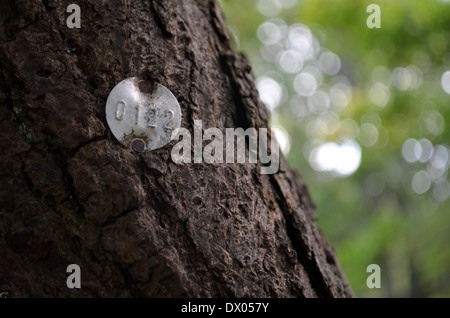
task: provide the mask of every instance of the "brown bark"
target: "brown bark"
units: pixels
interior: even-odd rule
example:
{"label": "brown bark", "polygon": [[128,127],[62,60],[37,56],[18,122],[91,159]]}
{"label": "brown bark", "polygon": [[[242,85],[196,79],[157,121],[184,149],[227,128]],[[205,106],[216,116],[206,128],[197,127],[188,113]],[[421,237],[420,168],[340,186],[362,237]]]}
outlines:
{"label": "brown bark", "polygon": [[[274,175],[261,175],[256,164],[173,164],[170,154],[172,144],[157,150],[136,154],[125,148],[112,136],[105,119],[105,102],[110,90],[121,80],[134,75],[169,88],[179,101],[182,111],[182,127],[193,130],[193,119],[202,119],[204,127],[267,127],[267,112],[258,98],[250,68],[244,57],[233,52],[218,5],[209,0],[97,1],[76,1],[81,8],[81,29],[68,29],[66,8],[72,1],[45,0],[41,1],[1,1],[0,39],[1,43],[0,94],[0,292],[7,292],[10,297],[46,296],[77,297],[83,296],[244,297],[344,297],[353,295],[332,250],[316,226],[314,208],[306,188],[282,160],[280,172]],[[82,289],[68,289],[66,267],[74,263],[81,266]]]}

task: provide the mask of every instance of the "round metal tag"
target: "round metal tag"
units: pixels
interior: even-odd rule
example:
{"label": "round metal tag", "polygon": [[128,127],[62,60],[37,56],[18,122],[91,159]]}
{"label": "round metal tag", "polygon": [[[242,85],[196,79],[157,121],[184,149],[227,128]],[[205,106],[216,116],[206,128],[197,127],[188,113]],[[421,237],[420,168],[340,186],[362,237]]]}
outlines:
{"label": "round metal tag", "polygon": [[172,132],[180,127],[181,121],[181,112],[179,104],[174,95],[163,85],[157,84],[153,87],[149,82],[143,81],[136,77],[124,79],[113,88],[108,97],[106,105],[106,116],[108,124],[114,136],[125,146],[137,152],[142,152],[146,150],[152,150],[163,147],[171,141]]}

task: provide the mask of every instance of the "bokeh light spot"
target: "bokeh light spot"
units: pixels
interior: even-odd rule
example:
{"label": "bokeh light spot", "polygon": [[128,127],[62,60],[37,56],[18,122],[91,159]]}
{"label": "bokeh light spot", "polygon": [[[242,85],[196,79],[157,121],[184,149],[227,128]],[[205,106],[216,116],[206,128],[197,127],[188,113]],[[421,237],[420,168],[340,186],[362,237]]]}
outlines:
{"label": "bokeh light spot", "polygon": [[260,99],[266,106],[272,112],[279,104],[281,100],[282,94],[282,88],[279,83],[270,77],[263,76],[257,79],[256,84],[259,94]]}
{"label": "bokeh light spot", "polygon": [[369,91],[369,97],[372,102],[376,105],[380,107],[382,107],[386,106],[389,101],[390,97],[390,95],[389,88],[384,84],[379,82],[372,85]]}
{"label": "bokeh light spot", "polygon": [[327,171],[336,173],[337,175],[346,176],[353,174],[359,167],[361,162],[361,149],[358,143],[354,141],[347,141],[340,145],[334,142],[322,144],[315,148],[311,153],[309,158],[310,164],[315,171]]}
{"label": "bokeh light spot", "polygon": [[333,75],[337,74],[340,70],[341,66],[341,62],[338,56],[335,54],[331,52],[325,52],[320,55],[319,60],[319,65],[321,69],[325,74],[329,75]]}
{"label": "bokeh light spot", "polygon": [[305,96],[309,96],[313,95],[317,88],[317,82],[315,77],[311,74],[307,72],[302,72],[295,77],[293,84],[295,91],[300,95]]}
{"label": "bokeh light spot", "polygon": [[450,94],[450,71],[446,71],[442,76],[441,79],[441,84],[444,91],[448,94]]}
{"label": "bokeh light spot", "polygon": [[431,179],[429,175],[426,171],[421,170],[416,173],[415,174],[412,180],[412,187],[414,191],[418,194],[422,194],[426,192],[430,189],[431,183]]}

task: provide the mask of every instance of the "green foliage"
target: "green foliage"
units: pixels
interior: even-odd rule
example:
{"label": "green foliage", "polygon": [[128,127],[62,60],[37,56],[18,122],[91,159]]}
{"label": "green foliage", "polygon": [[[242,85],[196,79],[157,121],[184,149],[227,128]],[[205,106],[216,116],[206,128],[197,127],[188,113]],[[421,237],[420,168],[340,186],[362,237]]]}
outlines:
{"label": "green foliage", "polygon": [[[252,64],[261,98],[272,111],[272,126],[282,126],[290,137],[290,150],[287,156],[290,165],[301,173],[318,207],[319,224],[336,250],[342,266],[356,295],[360,297],[450,297],[450,186],[448,174],[450,129],[446,128],[450,118],[450,80],[443,79],[443,73],[450,70],[450,2],[442,0],[355,1],[351,0],[268,0],[249,1],[221,0],[236,48],[246,53]],[[368,289],[366,285],[368,264],[380,264],[382,276],[381,289]],[[373,2],[381,7],[381,28],[368,29],[366,7]],[[337,63],[333,55],[322,54],[329,51],[340,57]],[[332,68],[340,65],[338,74]]]}

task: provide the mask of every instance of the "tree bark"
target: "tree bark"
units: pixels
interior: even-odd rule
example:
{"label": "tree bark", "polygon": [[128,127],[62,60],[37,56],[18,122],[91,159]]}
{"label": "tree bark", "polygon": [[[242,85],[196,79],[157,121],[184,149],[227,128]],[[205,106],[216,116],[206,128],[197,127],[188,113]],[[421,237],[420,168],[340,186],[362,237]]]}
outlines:
{"label": "tree bark", "polygon": [[[282,159],[280,171],[272,176],[259,174],[259,164],[174,164],[170,155],[172,143],[163,148],[138,154],[122,146],[112,135],[106,122],[105,105],[110,90],[121,80],[134,76],[165,85],[178,99],[182,113],[182,126],[192,130],[194,118],[203,120],[203,128],[250,127],[260,128],[268,125],[266,109],[259,100],[249,64],[242,55],[234,53],[217,4],[211,0],[94,1],[75,1],[81,7],[81,29],[68,29],[66,8],[72,1],[51,0],[33,1],[1,1],[0,138],[0,292],[7,292],[9,297],[155,297],[350,297],[352,293],[332,249],[317,227],[314,209],[306,188]],[[78,264],[81,269],[81,289],[69,289],[66,285],[68,264]]]}

